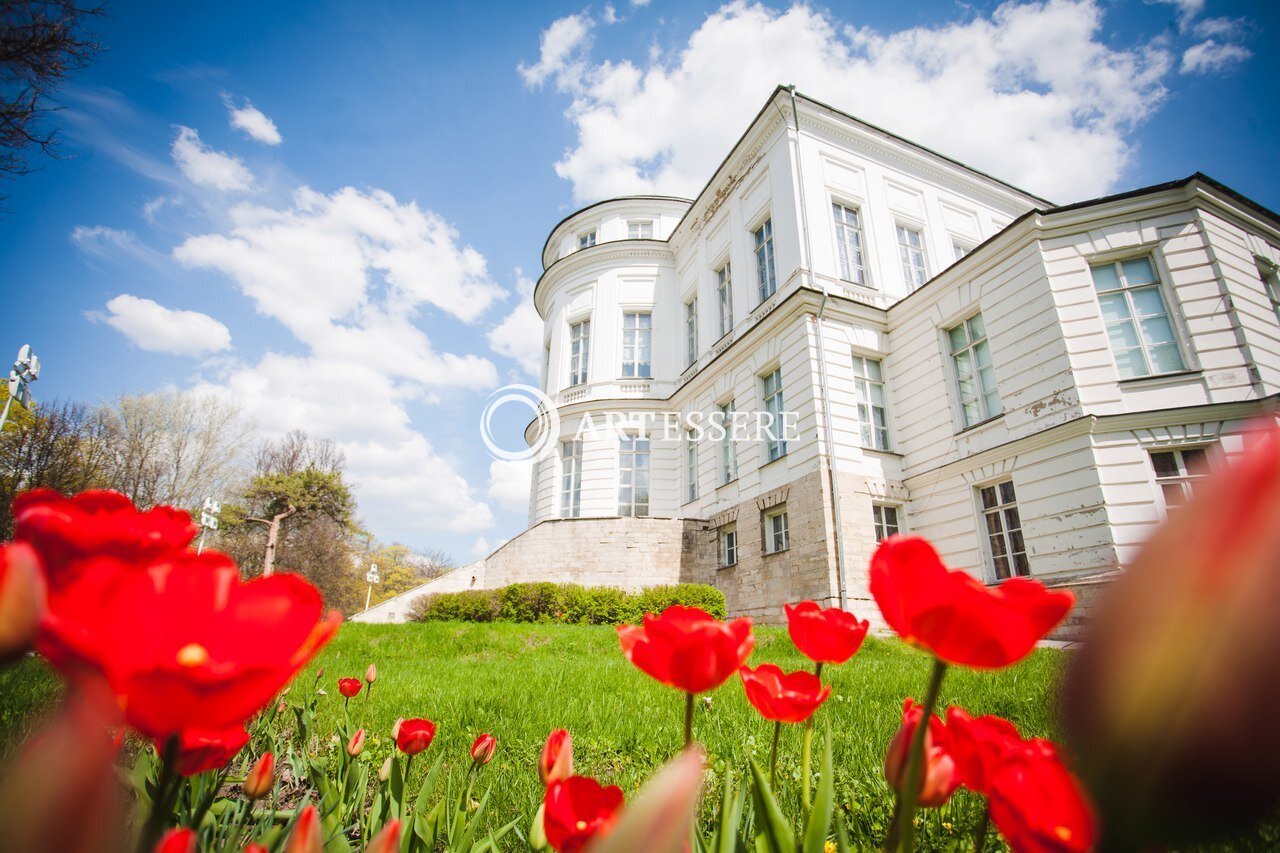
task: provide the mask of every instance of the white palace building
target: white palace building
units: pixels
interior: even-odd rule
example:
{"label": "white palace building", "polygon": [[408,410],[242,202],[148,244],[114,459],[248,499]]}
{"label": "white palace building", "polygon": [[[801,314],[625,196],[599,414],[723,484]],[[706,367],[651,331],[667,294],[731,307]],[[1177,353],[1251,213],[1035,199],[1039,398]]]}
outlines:
{"label": "white palace building", "polygon": [[[602,201],[566,217],[549,234],[533,299],[546,327],[542,386],[560,414],[560,434],[534,471],[527,530],[464,572],[463,586],[546,580],[637,587],[681,581],[713,584],[725,593],[730,613],[779,622],[784,603],[810,598],[875,619],[866,570],[877,540],[898,531],[930,538],[947,562],[991,584],[1021,574],[1077,589],[1087,614],[1090,593],[1129,561],[1154,524],[1184,501],[1198,477],[1241,446],[1240,432],[1251,419],[1275,415],[1280,387],[1280,217],[1203,175],[1061,207],[786,88],[778,88],[696,198],[632,197]],[[607,413],[795,413],[795,430],[786,440],[718,440],[714,435],[608,432],[574,440],[584,416],[602,423]]]}

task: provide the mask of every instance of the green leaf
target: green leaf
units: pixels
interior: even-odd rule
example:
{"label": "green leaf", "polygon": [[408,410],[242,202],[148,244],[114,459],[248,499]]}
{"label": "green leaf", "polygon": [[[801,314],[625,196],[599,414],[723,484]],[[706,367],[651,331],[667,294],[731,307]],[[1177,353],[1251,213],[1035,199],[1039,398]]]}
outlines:
{"label": "green leaf", "polygon": [[403,812],[402,805],[404,801],[404,777],[398,754],[392,756],[391,769],[387,784],[387,790],[391,805],[391,813],[398,818]]}
{"label": "green leaf", "polygon": [[759,849],[762,837],[766,842],[765,850],[771,853],[795,853],[796,845],[793,830],[783,814],[768,783],[766,776],[753,757],[749,759],[753,780],[753,793],[760,825],[757,837],[757,849]]}
{"label": "green leaf", "polygon": [[464,815],[461,819],[466,822],[466,828],[458,842],[454,846],[454,850],[467,850],[471,847],[476,828],[480,825],[490,797],[490,791],[487,790],[474,814],[468,820]]}
{"label": "green leaf", "polygon": [[808,823],[804,834],[803,847],[804,853],[823,853],[832,821],[834,806],[834,788],[830,726],[828,722],[820,777]]}
{"label": "green leaf", "polygon": [[415,812],[419,814],[425,814],[427,810],[427,805],[437,782],[444,756],[442,752],[430,769],[419,792],[415,802]]}

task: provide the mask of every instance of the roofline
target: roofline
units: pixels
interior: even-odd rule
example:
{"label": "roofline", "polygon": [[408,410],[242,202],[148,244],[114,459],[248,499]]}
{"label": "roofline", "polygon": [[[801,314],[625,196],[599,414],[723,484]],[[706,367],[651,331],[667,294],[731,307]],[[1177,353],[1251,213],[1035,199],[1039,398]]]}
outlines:
{"label": "roofline", "polygon": [[[1280,229],[1280,214],[1253,200],[1198,170],[1187,177],[1116,193],[1047,208],[1033,208],[1020,215],[1003,228],[980,243],[956,264],[964,263],[965,259],[980,255],[984,248],[1032,217],[1045,217],[1169,191],[1183,189],[1198,181],[1221,193],[1237,203],[1270,220]],[[925,290],[935,281],[947,274],[955,264],[945,268],[918,288],[890,305],[890,309],[905,302],[916,294]]]}
{"label": "roofline", "polygon": [[[555,234],[566,222],[591,209],[604,205],[629,201],[667,201],[684,203],[691,206],[695,200],[676,196],[652,194],[648,195],[631,195],[612,197],[593,202],[566,215],[549,230],[540,257],[545,258],[551,239]],[[547,268],[544,262],[544,270]]]}

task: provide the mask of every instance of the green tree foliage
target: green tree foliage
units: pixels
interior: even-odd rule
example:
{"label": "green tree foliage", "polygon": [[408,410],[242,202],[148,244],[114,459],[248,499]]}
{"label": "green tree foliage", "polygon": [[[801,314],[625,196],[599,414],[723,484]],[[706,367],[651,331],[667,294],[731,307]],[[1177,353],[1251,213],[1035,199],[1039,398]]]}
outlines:
{"label": "green tree foliage", "polygon": [[370,541],[361,560],[365,570],[371,565],[377,565],[381,581],[373,588],[372,603],[378,603],[413,589],[453,568],[452,561],[443,553],[434,551],[422,552],[397,543],[386,545]]}

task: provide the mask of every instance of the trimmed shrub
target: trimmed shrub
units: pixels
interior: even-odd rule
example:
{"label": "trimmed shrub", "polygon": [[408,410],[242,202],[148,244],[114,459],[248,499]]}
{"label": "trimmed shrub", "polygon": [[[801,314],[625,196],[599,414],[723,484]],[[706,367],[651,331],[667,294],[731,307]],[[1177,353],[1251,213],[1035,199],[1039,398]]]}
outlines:
{"label": "trimmed shrub", "polygon": [[608,624],[639,623],[645,613],[659,613],[674,604],[697,607],[720,619],[725,618],[726,608],[724,595],[714,587],[698,584],[682,584],[650,588],[639,593],[630,593],[617,588],[537,582],[514,584],[494,590],[470,590],[426,596],[415,601],[409,616],[412,621],[520,622],[533,623]]}

